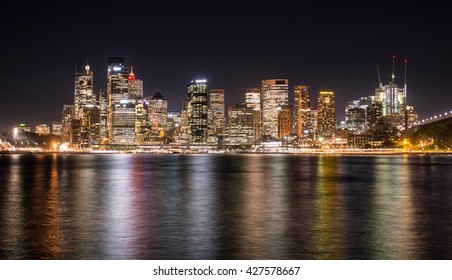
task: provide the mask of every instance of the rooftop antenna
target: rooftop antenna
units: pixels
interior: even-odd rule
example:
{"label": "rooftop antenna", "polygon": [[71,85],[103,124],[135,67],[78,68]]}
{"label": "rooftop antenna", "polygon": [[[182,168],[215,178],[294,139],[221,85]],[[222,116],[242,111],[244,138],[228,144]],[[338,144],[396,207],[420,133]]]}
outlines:
{"label": "rooftop antenna", "polygon": [[406,59],[404,59],[404,68],[405,66],[404,73],[404,86],[406,92],[406,78],[407,64],[408,60]]}
{"label": "rooftop antenna", "polygon": [[396,56],[394,54],[393,57],[393,62],[392,77],[392,82],[394,82],[395,75],[394,71],[395,65],[395,60]]}
{"label": "rooftop antenna", "polygon": [[379,87],[382,87],[382,85],[380,77],[379,65],[377,63],[377,71],[378,77]]}

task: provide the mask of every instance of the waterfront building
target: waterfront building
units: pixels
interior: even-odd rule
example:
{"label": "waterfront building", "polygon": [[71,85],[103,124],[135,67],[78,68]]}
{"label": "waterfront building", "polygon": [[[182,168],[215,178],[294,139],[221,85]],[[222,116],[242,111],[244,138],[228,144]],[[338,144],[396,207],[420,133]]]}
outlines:
{"label": "waterfront building", "polygon": [[253,141],[258,141],[261,137],[262,128],[261,123],[262,116],[261,115],[261,105],[262,107],[261,98],[261,90],[258,88],[248,88],[245,94],[245,101],[246,107],[253,110]]}
{"label": "waterfront building", "polygon": [[383,118],[385,118],[385,122],[392,128],[397,128],[398,130],[402,130],[406,128],[407,124],[407,119],[405,113],[407,109],[407,96],[406,73],[406,64],[407,60],[405,60],[405,78],[404,87],[399,87],[395,81],[395,71],[394,73],[395,56],[393,56],[393,67],[391,80],[385,86],[379,80],[379,87],[375,89],[375,102],[381,103],[381,109]]}
{"label": "waterfront building", "polygon": [[51,132],[54,136],[55,135],[61,136],[62,134],[62,123],[60,122],[52,122],[52,125]]}
{"label": "waterfront building", "polygon": [[74,97],[74,111],[71,120],[70,144],[75,148],[88,148],[94,144],[99,144],[100,140],[101,127],[100,110],[100,106],[93,91],[93,73],[91,70],[89,65],[87,64],[82,72],[75,74]]}
{"label": "waterfront building", "polygon": [[83,68],[85,69],[80,73],[76,73],[75,76],[74,99],[74,118],[78,119],[82,119],[84,114],[83,109],[88,105],[96,105],[96,97],[93,91],[93,73],[88,64]]}
{"label": "waterfront building", "polygon": [[417,113],[415,111],[413,106],[407,106],[406,109],[406,115],[407,127],[410,128],[417,124],[419,120],[418,117]]}
{"label": "waterfront building", "polygon": [[307,112],[308,117],[308,121],[305,128],[304,126],[303,128],[303,136],[308,139],[312,140],[316,137],[315,133],[317,130],[317,110],[311,107],[312,108],[307,109],[308,113]]}
{"label": "waterfront building", "polygon": [[201,80],[197,80],[191,81],[188,85],[187,117],[189,126],[190,140],[189,140],[191,144],[203,144],[207,143],[208,130],[207,129],[208,114],[207,91],[207,80],[203,79]]}
{"label": "waterfront building", "polygon": [[288,79],[270,79],[268,80],[263,80],[261,90],[262,114],[262,137],[278,138],[278,122],[279,108],[284,105],[288,105]]}
{"label": "waterfront building", "polygon": [[31,132],[31,127],[25,124],[26,123],[23,123],[19,124],[19,126],[14,129],[18,132]]}
{"label": "waterfront building", "polygon": [[64,140],[68,141],[70,140],[71,128],[71,120],[74,119],[74,105],[63,105],[61,120],[62,126],[62,137]]}
{"label": "waterfront building", "polygon": [[211,89],[209,92],[209,110],[211,113],[209,116],[210,119],[209,124],[209,135],[218,135],[222,134],[225,128],[225,94],[224,89]]}
{"label": "waterfront building", "polygon": [[393,81],[391,81],[385,85],[380,85],[380,87],[375,90],[375,101],[382,103],[382,116],[388,119],[391,126],[400,128],[404,127],[405,119],[404,114],[406,107],[406,96],[404,88],[399,88],[397,84]]}
{"label": "waterfront building", "polygon": [[310,87],[306,85],[294,85],[294,115],[293,119],[294,127],[294,133],[300,137],[307,136],[307,131],[312,125],[310,122],[310,117],[309,117],[311,109],[310,98]]}
{"label": "waterfront building", "polygon": [[165,129],[167,120],[168,108],[167,100],[163,96],[158,90],[152,97],[149,103],[149,115],[151,134],[151,139],[158,140],[163,138],[165,134]]}
{"label": "waterfront building", "polygon": [[143,144],[148,140],[149,136],[149,124],[148,107],[146,101],[143,97],[143,90],[144,92],[143,84],[143,80],[137,79],[133,71],[133,67],[131,65],[130,70],[127,79],[127,83],[128,87],[127,98],[134,106],[135,122],[134,130],[135,138],[135,144]]}
{"label": "waterfront building", "polygon": [[135,107],[135,117],[136,115],[135,124],[135,128],[136,144],[146,144],[150,139],[150,133],[149,110],[149,100],[146,98],[142,98],[144,99],[137,100]]}
{"label": "waterfront building", "polygon": [[169,141],[173,142],[177,137],[180,132],[181,122],[181,112],[174,111],[172,112],[168,112],[165,127],[165,135],[167,135]]}
{"label": "waterfront building", "polygon": [[250,88],[246,90],[245,95],[245,103],[247,107],[248,108],[249,108],[256,111],[261,111],[261,90],[258,88]]}
{"label": "waterfront building", "polygon": [[253,127],[254,117],[255,110],[248,108],[246,103],[242,104],[237,104],[229,108],[228,113],[228,127],[226,135],[225,144],[234,146],[243,145],[252,145],[254,141],[254,131]]}
{"label": "waterfront building", "polygon": [[382,103],[378,101],[376,101],[366,108],[366,133],[377,134],[379,134],[391,128],[385,128],[385,122],[382,113]]}
{"label": "waterfront building", "polygon": [[107,93],[105,89],[101,89],[99,92],[99,97],[100,117],[100,143],[103,144],[108,143],[108,137],[107,122],[108,100]]}
{"label": "waterfront building", "polygon": [[317,130],[320,137],[334,137],[335,133],[336,120],[335,113],[335,91],[328,91],[324,90],[319,92],[318,97],[317,120]]}
{"label": "waterfront building", "polygon": [[281,139],[285,139],[283,138],[292,134],[292,113],[291,106],[289,105],[281,105],[278,109],[278,138]]}
{"label": "waterfront building", "polygon": [[123,145],[134,145],[136,141],[135,126],[136,128],[136,106],[142,96],[143,88],[143,83],[135,78],[133,71],[129,74],[129,68],[124,66],[124,57],[110,57],[108,61],[107,92],[107,125],[108,141],[110,144]]}
{"label": "waterfront building", "polygon": [[366,108],[365,108],[354,106],[347,105],[345,111],[345,128],[357,134],[361,134],[365,132],[366,124]]}
{"label": "waterfront building", "polygon": [[399,87],[394,81],[390,81],[387,85],[380,85],[380,87],[375,89],[375,100],[382,103],[382,112],[383,116],[390,116],[396,114],[402,114],[406,106],[406,97],[404,89]]}
{"label": "waterfront building", "polygon": [[368,97],[362,97],[358,100],[352,101],[347,104],[345,108],[345,128],[352,132],[356,134],[364,134],[367,130],[367,119],[366,115],[367,109],[370,106],[374,103],[374,99],[373,95]]}
{"label": "waterfront building", "polygon": [[183,102],[180,117],[180,123],[179,130],[175,138],[176,142],[180,144],[188,144],[190,139],[190,126],[188,116],[188,100],[187,102]]}
{"label": "waterfront building", "polygon": [[50,127],[48,125],[44,124],[40,124],[40,125],[35,126],[35,133],[41,135],[49,135],[50,133]]}
{"label": "waterfront building", "polygon": [[133,68],[131,65],[130,69],[130,73],[128,74],[127,81],[127,86],[128,90],[127,95],[128,99],[132,99],[141,101],[143,98],[143,81],[139,79],[136,78],[134,72],[133,73]]}
{"label": "waterfront building", "polygon": [[80,141],[83,148],[88,148],[92,146],[90,145],[95,145],[100,144],[101,139],[100,136],[101,129],[100,128],[101,124],[100,123],[100,108],[99,104],[88,104],[83,107],[83,113],[80,124],[81,126],[81,141]]}

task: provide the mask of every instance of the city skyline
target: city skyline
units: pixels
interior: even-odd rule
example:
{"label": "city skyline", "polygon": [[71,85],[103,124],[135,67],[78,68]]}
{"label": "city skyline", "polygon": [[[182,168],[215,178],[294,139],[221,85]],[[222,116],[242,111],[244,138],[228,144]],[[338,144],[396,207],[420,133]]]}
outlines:
{"label": "city skyline", "polygon": [[[242,102],[247,89],[259,87],[263,79],[288,79],[290,102],[293,102],[293,85],[309,85],[314,96],[312,106],[317,107],[315,95],[321,90],[336,91],[337,120],[343,120],[346,103],[373,94],[378,86],[377,65],[379,66],[382,84],[390,81],[393,68],[391,56],[396,55],[395,82],[401,87],[404,82],[403,60],[408,58],[407,75],[407,104],[412,105],[420,117],[449,110],[452,99],[448,77],[452,73],[448,66],[452,56],[447,52],[451,43],[445,37],[447,18],[442,14],[447,9],[403,7],[394,3],[388,11],[383,5],[366,10],[352,12],[349,5],[321,7],[310,3],[303,13],[286,9],[282,11],[268,7],[253,12],[216,9],[207,7],[194,14],[189,10],[158,10],[144,18],[148,10],[138,11],[123,24],[115,23],[111,29],[106,20],[115,10],[114,6],[95,6],[87,10],[76,8],[72,10],[59,5],[48,11],[43,6],[13,7],[8,17],[3,19],[13,27],[1,33],[9,41],[2,74],[4,86],[0,93],[2,99],[0,129],[9,130],[22,121],[32,126],[59,120],[62,106],[73,101],[75,65],[79,71],[88,61],[94,74],[94,95],[99,96],[99,89],[105,89],[107,76],[105,72],[108,57],[117,56],[125,57],[125,66],[134,66],[134,72],[144,83],[144,96],[149,98],[159,90],[168,102],[168,111],[180,111],[186,95],[186,86],[191,79],[206,78],[210,88],[224,88],[226,108]],[[376,21],[381,14],[386,14],[392,19]],[[88,32],[83,30],[84,19],[89,24]]]}

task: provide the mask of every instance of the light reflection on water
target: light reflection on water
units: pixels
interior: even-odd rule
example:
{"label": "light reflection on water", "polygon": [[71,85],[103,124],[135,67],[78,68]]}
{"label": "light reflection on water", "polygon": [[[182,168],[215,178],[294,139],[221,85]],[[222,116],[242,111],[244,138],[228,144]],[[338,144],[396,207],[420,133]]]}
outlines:
{"label": "light reflection on water", "polygon": [[321,155],[304,156],[286,155],[147,155],[116,154],[112,155],[0,155],[0,258],[5,259],[452,259],[452,196],[450,183],[452,178],[452,158],[445,156],[343,156]]}

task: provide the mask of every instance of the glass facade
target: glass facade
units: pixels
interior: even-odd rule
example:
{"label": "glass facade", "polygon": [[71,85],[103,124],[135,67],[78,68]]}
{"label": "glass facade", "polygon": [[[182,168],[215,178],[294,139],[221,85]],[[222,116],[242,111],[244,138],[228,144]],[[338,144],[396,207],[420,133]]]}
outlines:
{"label": "glass facade", "polygon": [[272,79],[270,80],[263,80],[262,83],[261,99],[262,101],[262,124],[263,136],[275,138],[279,138],[278,131],[278,118],[279,110],[280,106],[284,105],[288,105],[288,79]]}

